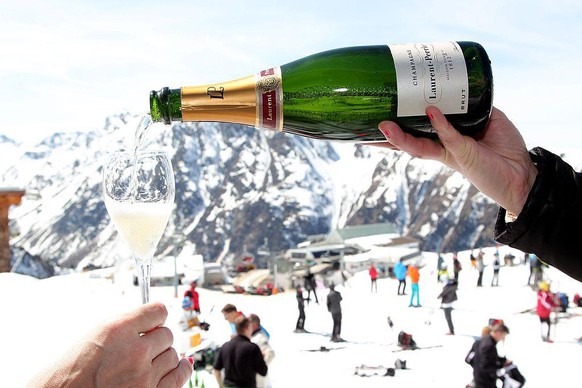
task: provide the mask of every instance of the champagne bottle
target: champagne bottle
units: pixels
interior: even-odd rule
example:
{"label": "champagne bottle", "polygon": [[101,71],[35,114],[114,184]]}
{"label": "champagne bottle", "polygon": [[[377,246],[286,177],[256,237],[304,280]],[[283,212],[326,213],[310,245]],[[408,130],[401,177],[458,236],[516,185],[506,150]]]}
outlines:
{"label": "champagne bottle", "polygon": [[454,126],[464,134],[475,136],[486,127],[492,108],[493,82],[489,57],[481,45],[474,42],[442,42],[341,48],[312,55],[281,66],[261,71],[255,75],[228,82],[175,89],[165,88],[150,93],[150,113],[153,121],[169,124],[173,121],[214,121],[236,123],[281,131],[318,139],[364,142],[386,141],[377,127],[381,120],[392,120],[414,136],[436,138],[436,134],[425,114],[426,106],[433,105],[439,107]]}

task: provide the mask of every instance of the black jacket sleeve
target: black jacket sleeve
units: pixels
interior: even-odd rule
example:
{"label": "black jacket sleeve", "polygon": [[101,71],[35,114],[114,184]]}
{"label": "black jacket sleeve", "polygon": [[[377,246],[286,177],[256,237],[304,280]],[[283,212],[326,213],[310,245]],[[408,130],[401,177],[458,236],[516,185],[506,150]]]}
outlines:
{"label": "black jacket sleeve", "polygon": [[495,228],[495,239],[499,242],[529,253],[534,253],[542,260],[578,280],[582,280],[582,256],[580,252],[580,228],[582,224],[582,174],[576,172],[558,156],[539,147],[531,150],[530,155],[539,172],[520,215],[514,222],[505,223],[506,210],[500,209]]}
{"label": "black jacket sleeve", "polygon": [[483,376],[487,376],[495,381],[496,375],[496,371],[503,366],[505,359],[498,356],[496,348],[496,343],[488,337],[487,339],[479,342],[478,349],[478,356],[476,359],[476,363],[475,368],[477,368]]}

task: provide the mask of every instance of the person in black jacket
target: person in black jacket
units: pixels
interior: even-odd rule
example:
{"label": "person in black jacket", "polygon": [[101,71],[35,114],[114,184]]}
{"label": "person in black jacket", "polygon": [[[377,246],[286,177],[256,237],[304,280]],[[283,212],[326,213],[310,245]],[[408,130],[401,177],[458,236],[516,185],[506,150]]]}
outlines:
{"label": "person in black jacket", "polygon": [[444,311],[445,318],[447,322],[449,330],[449,335],[454,335],[454,326],[452,320],[452,316],[453,304],[457,299],[457,293],[458,283],[456,279],[449,279],[444,287],[442,291],[437,298],[441,298],[441,306]]}
{"label": "person in black jacket", "polygon": [[305,320],[306,319],[304,302],[309,300],[309,298],[305,298],[301,286],[297,286],[296,297],[298,305],[299,315],[296,325],[295,333],[304,333],[306,332],[304,328]]}
{"label": "person in black jacket", "polygon": [[341,305],[342,297],[340,293],[335,290],[335,285],[332,283],[330,286],[330,291],[327,297],[327,307],[332,316],[333,324],[332,334],[331,339],[332,342],[344,342],[340,335],[341,331],[342,312]]}
{"label": "person in black jacket", "polygon": [[490,333],[486,335],[478,342],[474,348],[474,355],[470,365],[473,367],[474,388],[495,388],[497,379],[497,371],[505,366],[512,363],[504,357],[499,357],[496,346],[499,341],[503,341],[510,330],[503,324],[498,324],[493,327]]}
{"label": "person in black jacket", "polygon": [[[235,323],[237,335],[223,345],[217,355],[214,365],[214,374],[220,388],[224,386],[231,387],[247,387],[252,388],[256,387],[256,374],[266,376],[268,368],[265,362],[259,346],[250,341],[253,329],[249,318],[242,316],[236,319]],[[224,382],[221,373],[224,368]]]}
{"label": "person in black jacket", "polygon": [[305,276],[304,277],[304,288],[307,290],[308,294],[308,301],[312,300],[311,299],[311,293],[313,290],[314,299],[315,297],[316,304],[319,304],[319,302],[316,290],[317,286],[314,274],[312,273],[311,272],[310,267],[307,267],[307,272]]}
{"label": "person in black jacket", "polygon": [[527,151],[524,140],[518,130],[500,109],[492,108],[491,117],[485,129],[475,138],[462,135],[449,123],[441,111],[436,106],[428,106],[426,113],[439,138],[439,142],[424,138],[416,138],[406,133],[394,122],[384,121],[378,125],[388,141],[384,146],[394,149],[399,149],[419,158],[437,160],[465,176],[477,189],[500,205],[495,231],[495,239],[499,242],[526,252],[534,253],[542,260],[578,280],[582,280],[582,261],[579,256],[579,226],[582,221],[582,174],[576,172],[559,157],[542,148],[534,148],[531,152]]}

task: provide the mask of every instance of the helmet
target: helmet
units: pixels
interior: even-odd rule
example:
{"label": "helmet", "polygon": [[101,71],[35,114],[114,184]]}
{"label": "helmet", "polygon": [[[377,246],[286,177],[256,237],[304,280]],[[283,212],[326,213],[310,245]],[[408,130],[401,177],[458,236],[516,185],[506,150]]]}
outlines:
{"label": "helmet", "polygon": [[549,283],[545,281],[541,281],[538,286],[541,291],[545,291],[545,292],[549,291],[550,287],[550,285]]}

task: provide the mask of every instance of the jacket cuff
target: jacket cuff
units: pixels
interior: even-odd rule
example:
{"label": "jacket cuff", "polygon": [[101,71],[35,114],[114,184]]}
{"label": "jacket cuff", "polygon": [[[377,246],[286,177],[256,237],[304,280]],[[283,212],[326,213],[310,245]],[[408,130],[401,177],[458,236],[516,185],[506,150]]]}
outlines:
{"label": "jacket cuff", "polygon": [[522,210],[515,222],[505,223],[505,209],[500,210],[495,228],[495,239],[499,242],[528,253],[534,253],[543,261],[555,267],[578,280],[582,280],[582,261],[580,257],[580,236],[579,229],[582,222],[582,174],[576,173],[573,168],[559,157],[541,148],[535,148],[530,153],[531,158],[538,168],[538,174]]}
{"label": "jacket cuff", "polygon": [[555,173],[552,173],[554,163],[551,162],[555,155],[539,147],[530,150],[530,157],[535,164],[538,170],[538,174],[527,198],[522,210],[517,218],[512,222],[507,222],[507,212],[505,208],[500,208],[498,214],[495,227],[495,240],[506,245],[512,245],[519,241],[521,237],[525,235],[534,224],[546,202],[555,179]]}

